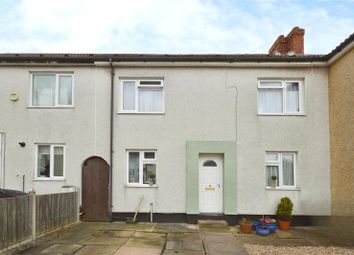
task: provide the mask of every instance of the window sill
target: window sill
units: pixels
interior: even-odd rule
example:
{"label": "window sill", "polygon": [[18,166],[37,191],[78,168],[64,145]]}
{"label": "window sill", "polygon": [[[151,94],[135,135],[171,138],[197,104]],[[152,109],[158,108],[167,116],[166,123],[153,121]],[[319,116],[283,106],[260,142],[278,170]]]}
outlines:
{"label": "window sill", "polygon": [[66,179],[64,178],[33,178],[32,181],[66,181]]}
{"label": "window sill", "polygon": [[284,191],[300,191],[300,188],[296,187],[292,188],[278,187],[274,188],[270,187],[265,187],[265,190],[272,190],[277,191],[275,190]]}
{"label": "window sill", "polygon": [[304,113],[257,113],[258,116],[306,116],[306,114]]}
{"label": "window sill", "polygon": [[28,109],[73,109],[76,107],[72,106],[27,106]]}
{"label": "window sill", "polygon": [[128,112],[120,111],[116,113],[119,114],[124,114],[131,115],[129,114],[134,115],[165,115],[165,112]]}
{"label": "window sill", "polygon": [[150,185],[152,186],[148,185],[134,184],[127,184],[126,183],[125,188],[158,188],[158,185]]}

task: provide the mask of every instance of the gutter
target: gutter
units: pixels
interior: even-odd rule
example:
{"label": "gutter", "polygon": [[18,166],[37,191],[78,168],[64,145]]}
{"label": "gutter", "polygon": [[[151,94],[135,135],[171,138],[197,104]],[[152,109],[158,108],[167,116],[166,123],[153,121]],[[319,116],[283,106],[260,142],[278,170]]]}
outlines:
{"label": "gutter", "polygon": [[111,88],[110,107],[110,154],[109,161],[110,159],[109,179],[109,221],[112,222],[112,206],[113,208],[112,201],[112,187],[113,159],[113,128],[114,100],[114,77],[115,73],[114,72],[114,68],[112,63],[112,59],[110,57],[109,62],[109,63],[111,71]]}
{"label": "gutter", "polygon": [[334,56],[330,56],[330,58],[328,60],[328,65],[330,65],[336,61],[348,52],[353,48],[354,48],[354,41],[353,41],[338,53],[337,52]]}

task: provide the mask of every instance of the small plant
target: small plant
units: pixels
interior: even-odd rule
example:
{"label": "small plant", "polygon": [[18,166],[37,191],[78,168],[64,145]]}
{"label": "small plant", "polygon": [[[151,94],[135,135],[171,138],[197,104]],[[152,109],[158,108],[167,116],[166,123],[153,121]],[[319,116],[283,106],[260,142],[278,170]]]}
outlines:
{"label": "small plant", "polygon": [[243,219],[239,222],[240,226],[240,229],[242,233],[248,234],[252,233],[252,221],[246,218],[241,218]]}
{"label": "small plant", "polygon": [[277,176],[273,175],[272,177],[271,175],[271,179],[274,183],[277,179]]}
{"label": "small plant", "polygon": [[276,222],[276,220],[268,216],[264,217],[263,219],[263,217],[259,220],[263,225],[266,224],[266,225],[271,224],[275,224]]}
{"label": "small plant", "polygon": [[277,208],[277,212],[276,212],[278,220],[285,221],[291,221],[292,217],[293,204],[289,198],[287,197],[283,197],[282,199],[281,197],[281,202],[279,203]]}

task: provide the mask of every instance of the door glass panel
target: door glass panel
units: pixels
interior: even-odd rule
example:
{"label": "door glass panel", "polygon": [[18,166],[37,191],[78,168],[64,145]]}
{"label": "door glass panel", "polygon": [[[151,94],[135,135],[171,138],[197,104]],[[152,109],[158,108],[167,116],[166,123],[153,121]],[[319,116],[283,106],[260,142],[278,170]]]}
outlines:
{"label": "door glass panel", "polygon": [[215,161],[211,160],[206,160],[203,164],[203,166],[208,167],[217,167],[217,165]]}

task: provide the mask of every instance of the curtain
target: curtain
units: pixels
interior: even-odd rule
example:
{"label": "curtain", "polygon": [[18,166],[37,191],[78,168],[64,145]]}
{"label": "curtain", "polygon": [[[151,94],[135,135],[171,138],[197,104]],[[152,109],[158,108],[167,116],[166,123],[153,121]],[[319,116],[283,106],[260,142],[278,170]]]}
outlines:
{"label": "curtain", "polygon": [[287,83],[286,86],[287,105],[287,112],[299,112],[299,87],[298,83]]}
{"label": "curtain", "polygon": [[54,106],[55,100],[55,79],[56,81],[55,75],[33,75],[33,79],[32,100],[32,105],[35,106]]}
{"label": "curtain", "polygon": [[64,152],[63,147],[55,146],[54,149],[54,176],[59,177],[63,177],[64,165]]}
{"label": "curtain", "polygon": [[288,186],[293,186],[294,184],[294,161],[293,154],[283,154],[282,158],[283,174],[283,185]]}
{"label": "curtain", "polygon": [[63,75],[59,76],[59,96],[58,101],[59,105],[72,105],[72,77],[70,76],[61,76]]}
{"label": "curtain", "polygon": [[129,152],[129,183],[139,183],[139,152]]}
{"label": "curtain", "polygon": [[140,89],[139,92],[139,111],[142,112],[162,112],[162,90],[160,89]]}
{"label": "curtain", "polygon": [[282,89],[259,89],[259,112],[262,113],[282,113],[283,111]]}
{"label": "curtain", "polygon": [[278,177],[277,178],[276,182],[277,184],[278,187],[279,185],[279,170],[278,166],[266,166],[266,176],[267,186],[272,186],[272,181],[271,177],[274,176]]}
{"label": "curtain", "polygon": [[123,84],[123,110],[135,110],[135,81],[125,81]]}

